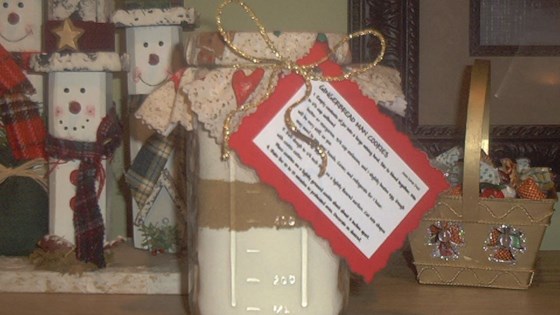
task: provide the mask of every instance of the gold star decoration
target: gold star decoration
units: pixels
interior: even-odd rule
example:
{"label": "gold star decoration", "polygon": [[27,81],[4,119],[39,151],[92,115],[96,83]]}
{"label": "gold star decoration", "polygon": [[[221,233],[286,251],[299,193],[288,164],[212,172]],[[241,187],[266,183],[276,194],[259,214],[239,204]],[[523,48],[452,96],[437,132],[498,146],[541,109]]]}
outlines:
{"label": "gold star decoration", "polygon": [[75,26],[70,19],[65,19],[63,23],[59,27],[52,29],[52,33],[53,33],[58,37],[58,41],[57,50],[59,51],[67,49],[78,51],[78,39],[84,34],[84,29]]}

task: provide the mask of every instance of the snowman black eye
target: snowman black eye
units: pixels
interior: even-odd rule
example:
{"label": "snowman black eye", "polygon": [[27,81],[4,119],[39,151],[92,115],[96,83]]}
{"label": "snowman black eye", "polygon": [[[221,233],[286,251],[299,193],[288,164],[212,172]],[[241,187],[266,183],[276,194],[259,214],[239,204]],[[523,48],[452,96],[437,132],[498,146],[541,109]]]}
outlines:
{"label": "snowman black eye", "polygon": [[23,8],[24,7],[24,3],[23,2],[19,2],[18,5],[19,8]]}
{"label": "snowman black eye", "polygon": [[85,88],[81,88],[80,91],[83,95],[86,91],[86,89]]}
{"label": "snowman black eye", "polygon": [[159,43],[158,43],[160,47],[164,45],[164,42],[163,41],[159,41]]}
{"label": "snowman black eye", "polygon": [[146,49],[149,45],[147,42],[144,42],[143,45]]}
{"label": "snowman black eye", "polygon": [[64,88],[64,93],[69,93],[70,92],[69,88]]}
{"label": "snowman black eye", "polygon": [[9,6],[9,4],[5,2],[4,1],[3,6],[4,8],[8,8]]}

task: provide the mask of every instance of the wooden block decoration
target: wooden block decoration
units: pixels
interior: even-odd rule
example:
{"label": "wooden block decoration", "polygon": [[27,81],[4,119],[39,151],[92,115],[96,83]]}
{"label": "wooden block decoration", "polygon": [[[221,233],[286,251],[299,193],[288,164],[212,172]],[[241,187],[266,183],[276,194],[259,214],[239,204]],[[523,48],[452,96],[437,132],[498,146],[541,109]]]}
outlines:
{"label": "wooden block decoration", "polygon": [[128,78],[128,95],[148,94],[172,76],[173,70],[173,59],[174,53],[181,49],[179,45],[182,31],[185,26],[195,24],[197,16],[193,8],[175,7],[166,9],[154,8],[150,9],[118,10],[112,15],[112,22],[118,27],[126,27],[126,50],[130,58]]}
{"label": "wooden block decoration", "polygon": [[44,28],[44,52],[51,52],[67,50],[86,52],[115,52],[115,28],[113,24],[109,23],[101,23],[85,21],[75,21],[68,19],[62,21],[52,20],[46,22]]}
{"label": "wooden block decoration", "polygon": [[42,12],[43,0],[28,0],[24,1],[18,0],[3,0],[0,9],[0,43],[7,51],[14,52],[36,52],[41,51],[41,29],[43,21],[43,16]]}
{"label": "wooden block decoration", "polygon": [[[24,92],[28,102],[24,113],[22,105],[9,105],[13,109],[8,111],[6,107],[2,110],[3,123],[12,125],[7,128],[13,153],[16,159],[30,159],[42,156],[46,131],[43,120],[39,116],[42,111],[42,105],[44,101],[43,92],[43,76],[39,74],[30,74],[29,69],[29,60],[31,55],[39,52],[42,48],[43,1],[39,0],[20,1],[12,0],[5,0],[0,3],[0,46],[8,52],[10,57],[17,64],[18,72],[21,71],[32,86]],[[0,76],[6,78],[15,77],[8,71],[3,71]],[[21,111],[16,114],[16,109]],[[10,71],[15,71],[15,68]]]}
{"label": "wooden block decoration", "polygon": [[128,95],[148,94],[161,85],[170,78],[173,72],[172,66],[173,54],[179,49],[180,37],[182,30],[180,26],[174,26],[131,27],[126,29],[126,43],[127,53],[130,59],[129,62],[130,70],[128,74],[127,86],[128,86]]}
{"label": "wooden block decoration", "polygon": [[[112,20],[116,27],[126,27],[126,48],[129,59],[129,70],[127,78],[127,84],[129,97],[128,105],[131,112],[140,105],[145,96],[151,93],[170,79],[176,69],[182,65],[176,64],[177,56],[182,55],[182,48],[180,44],[180,40],[184,26],[193,25],[196,21],[195,10],[182,7],[161,8],[164,1],[159,1],[152,7],[148,7],[148,3],[154,1],[147,1],[142,4],[141,9],[132,9],[129,5],[126,10],[120,10],[114,13]],[[132,201],[134,222],[133,233],[135,247],[155,250],[172,252],[176,250],[177,239],[172,239],[182,227],[177,218],[182,212],[181,206],[174,183],[177,179],[174,154],[172,154],[165,165],[164,172],[166,176],[162,175],[146,206],[140,208],[136,202]],[[130,156],[133,161],[152,133],[142,122],[131,115],[130,126]],[[153,240],[162,239],[161,235],[167,235],[163,241],[156,244]],[[174,90],[172,88],[170,101],[173,101]]]}
{"label": "wooden block decoration", "polygon": [[[140,96],[149,94],[168,80],[173,72],[172,67],[173,54],[178,52],[182,27],[170,25],[164,26],[130,27],[126,29],[126,36],[127,50],[130,60],[130,70],[128,74],[128,94]],[[176,250],[176,240],[167,239],[159,244],[152,244],[151,239],[155,239],[154,234],[171,235],[176,233],[178,210],[172,197],[173,188],[167,189],[162,187],[150,206],[140,224],[133,225],[133,239],[135,248],[145,248],[151,250],[163,250],[172,252]],[[130,118],[130,157],[133,161],[140,149],[153,131],[136,118]],[[164,168],[171,174],[177,174],[174,167],[175,155],[171,154]],[[139,209],[137,203],[132,202],[132,214],[135,219],[143,209]],[[129,106],[134,107],[141,104],[130,104],[133,98],[129,98]]]}
{"label": "wooden block decoration", "polygon": [[[112,74],[104,72],[53,72],[49,74],[48,87],[49,91],[48,122],[49,133],[55,138],[83,142],[95,142],[98,128],[112,101]],[[49,189],[50,226],[49,233],[63,237],[69,241],[74,242],[73,208],[72,199],[75,195],[77,169],[80,163],[77,159],[69,161],[57,163],[49,175]],[[106,193],[104,188],[100,193],[98,201],[106,228],[108,215],[106,204]],[[104,161],[102,167],[106,167]]]}
{"label": "wooden block decoration", "polygon": [[60,1],[53,0],[49,2],[48,10],[49,16],[44,28],[44,51],[48,53],[59,51],[74,51],[90,53],[101,52],[115,52],[115,28],[113,23],[110,23],[110,15],[112,12],[113,6],[102,0],[97,1],[93,0],[71,1],[72,0]]}
{"label": "wooden block decoration", "polygon": [[121,142],[122,128],[112,104],[112,72],[123,71],[126,57],[114,52],[114,29],[109,17],[113,9],[114,1],[96,0],[49,0],[47,4],[48,26],[43,29],[44,35],[50,35],[53,46],[43,53],[32,55],[29,66],[36,72],[48,73],[48,127],[49,133],[45,150],[52,166],[49,175],[49,232],[76,244],[75,252],[78,259],[85,262],[91,262],[101,268],[106,266],[103,250],[103,243],[110,228],[106,197],[107,183],[106,160],[111,158]]}
{"label": "wooden block decoration", "polygon": [[78,141],[92,142],[96,142],[96,132],[102,118],[105,116],[108,105],[112,103],[112,89],[108,86],[112,74],[103,72],[54,72],[49,74],[49,133],[56,138]]}
{"label": "wooden block decoration", "polygon": [[106,161],[111,158],[121,142],[122,130],[116,111],[112,105],[112,72],[124,71],[123,63],[127,59],[114,52],[57,52],[32,55],[30,66],[34,71],[48,73],[48,113],[49,137],[47,138],[46,151],[52,166],[49,175],[49,233],[75,243],[76,258],[85,262],[91,262],[100,268],[106,267],[106,263],[103,251],[103,243],[107,236],[110,226],[106,195],[107,183]]}
{"label": "wooden block decoration", "polygon": [[[128,76],[128,94],[133,95],[146,95],[167,81],[172,73],[172,62],[174,53],[178,52],[180,43],[180,35],[183,30],[180,26],[171,25],[166,26],[131,27],[126,29],[126,36],[127,50],[130,60],[130,70]],[[133,200],[132,207],[133,219],[142,217],[141,222],[137,222],[133,227],[133,239],[135,247],[156,250],[175,251],[177,240],[167,239],[159,244],[155,244],[151,241],[154,237],[153,233],[157,233],[169,235],[176,234],[179,220],[176,218],[181,214],[173,198],[174,187],[161,185],[157,188],[158,192],[149,208],[141,210]],[[138,119],[131,116],[130,125],[130,151],[131,161],[135,158],[138,152],[153,131],[151,130]],[[175,155],[171,154],[165,166],[165,170],[171,174],[177,174],[174,165]],[[135,97],[129,97],[129,107],[138,107],[130,102]]]}
{"label": "wooden block decoration", "polygon": [[110,16],[114,10],[114,0],[48,0],[47,17],[48,20],[63,20],[69,18],[76,20],[104,23],[109,22]]}
{"label": "wooden block decoration", "polygon": [[35,93],[27,95],[32,101],[38,103],[42,112],[44,101],[44,76],[41,74],[35,74],[29,73],[27,61],[28,54],[42,51],[42,27],[44,23],[43,18],[44,1],[40,0],[29,0],[25,1],[17,0],[5,0],[0,7],[0,44],[9,52],[18,54],[12,54],[18,61],[26,76],[35,89]]}

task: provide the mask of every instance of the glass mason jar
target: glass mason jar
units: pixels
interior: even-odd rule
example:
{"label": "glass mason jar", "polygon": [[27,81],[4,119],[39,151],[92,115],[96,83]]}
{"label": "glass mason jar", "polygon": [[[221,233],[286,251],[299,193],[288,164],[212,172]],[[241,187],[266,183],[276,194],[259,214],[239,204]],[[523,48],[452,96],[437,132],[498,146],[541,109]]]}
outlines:
{"label": "glass mason jar", "polygon": [[191,231],[191,241],[189,275],[189,305],[192,314],[210,315],[259,314],[291,314],[336,315],[341,313],[347,301],[349,286],[349,273],[343,261],[333,253],[327,241],[317,236],[307,223],[299,219],[291,205],[280,200],[273,188],[260,182],[255,171],[240,163],[234,153],[226,162],[220,158],[221,147],[209,133],[198,126],[195,137],[190,142],[190,178],[196,178],[191,196],[191,208],[196,215],[190,218],[197,221],[195,231]]}

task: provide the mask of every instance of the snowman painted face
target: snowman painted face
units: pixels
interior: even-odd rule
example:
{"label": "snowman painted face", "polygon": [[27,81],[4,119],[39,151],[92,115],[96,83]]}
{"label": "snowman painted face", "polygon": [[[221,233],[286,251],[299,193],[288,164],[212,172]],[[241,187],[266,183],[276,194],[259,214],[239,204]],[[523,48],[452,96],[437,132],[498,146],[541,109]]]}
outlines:
{"label": "snowman painted face", "polygon": [[128,28],[126,33],[127,41],[127,49],[131,57],[131,70],[128,75],[128,80],[129,94],[148,94],[158,87],[170,78],[172,74],[172,56],[179,43],[179,34],[181,30],[179,26],[155,26],[151,27],[136,27]]}
{"label": "snowman painted face", "polygon": [[106,73],[100,72],[56,72],[49,75],[49,131],[53,137],[69,140],[77,141],[94,142],[96,138],[97,129],[106,112],[107,103],[106,99],[107,87],[107,80]]}
{"label": "snowman painted face", "polygon": [[42,0],[0,0],[0,43],[9,51],[19,52],[20,51],[41,51],[41,28],[43,16],[42,15]]}

